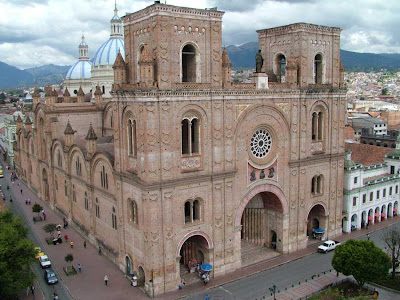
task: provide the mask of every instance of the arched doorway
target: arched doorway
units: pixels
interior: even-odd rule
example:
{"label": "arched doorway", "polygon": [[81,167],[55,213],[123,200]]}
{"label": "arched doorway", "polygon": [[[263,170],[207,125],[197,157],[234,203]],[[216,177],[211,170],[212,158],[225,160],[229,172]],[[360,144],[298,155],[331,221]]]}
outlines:
{"label": "arched doorway", "polygon": [[358,218],[357,214],[353,214],[351,218],[351,231],[356,230],[357,228]]}
{"label": "arched doorway", "polygon": [[282,83],[286,82],[285,81],[286,67],[286,57],[282,54],[281,53],[276,56],[276,62],[275,60],[276,68],[276,72],[277,82]]}
{"label": "arched doorway", "polygon": [[375,223],[381,222],[380,221],[380,208],[378,207],[376,207],[375,212],[375,216],[374,214],[375,220],[374,218]]}
{"label": "arched doorway", "polygon": [[395,201],[394,203],[393,212],[393,216],[397,216],[398,212],[398,201]]}
{"label": "arched doorway", "polygon": [[143,287],[145,283],[145,274],[144,269],[140,266],[139,265],[138,272],[138,285],[139,287]]}
{"label": "arched doorway", "polygon": [[347,229],[348,225],[348,221],[346,216],[345,215],[342,219],[342,230],[343,232],[348,233],[348,227]]}
{"label": "arched doorway", "polygon": [[[322,236],[326,234],[324,232],[327,227],[327,214],[325,209],[323,205],[321,204],[317,204],[313,206],[309,212],[307,220],[307,234],[309,237],[313,237],[322,238]],[[323,233],[321,236],[315,236],[313,234],[315,229],[324,229]]]}
{"label": "arched doorway", "polygon": [[383,205],[381,209],[381,219],[382,221],[386,219],[387,215],[386,210],[386,205]]}
{"label": "arched doorway", "polygon": [[131,274],[131,261],[129,257],[127,255],[125,258],[125,264],[126,268],[125,272],[126,270],[126,275],[130,276]]}
{"label": "arched doorway", "polygon": [[184,279],[188,284],[199,280],[199,277],[196,271],[199,265],[205,263],[209,264],[212,260],[212,249],[213,247],[211,239],[205,234],[201,232],[192,232],[186,236],[182,239],[178,246],[179,252],[178,259],[179,259],[178,263],[180,267],[180,278]]}
{"label": "arched doorway", "polygon": [[363,211],[361,217],[361,228],[364,228],[366,225],[368,221],[367,214],[367,212],[365,211]]}
{"label": "arched doorway", "polygon": [[389,203],[387,209],[387,217],[393,217],[393,207],[392,203]]}
{"label": "arched doorway", "polygon": [[270,242],[271,244],[272,249],[276,250],[274,249],[276,249],[277,239],[277,235],[275,231],[271,230],[270,234],[271,240]]}
{"label": "arched doorway", "polygon": [[44,198],[45,201],[48,201],[49,199],[49,191],[48,178],[46,169],[43,169],[42,174],[42,194]]}

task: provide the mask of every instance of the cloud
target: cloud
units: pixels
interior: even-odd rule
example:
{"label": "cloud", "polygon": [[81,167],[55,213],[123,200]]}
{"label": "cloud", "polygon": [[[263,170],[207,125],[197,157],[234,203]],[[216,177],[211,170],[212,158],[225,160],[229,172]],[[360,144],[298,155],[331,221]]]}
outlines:
{"label": "cloud", "polygon": [[[305,22],[342,28],[341,48],[346,50],[362,52],[400,52],[400,19],[398,15],[400,8],[400,1],[396,0],[377,1],[373,0],[337,0],[333,1],[319,0],[256,0],[252,1],[232,0],[199,0],[188,4],[188,0],[166,0],[171,5],[205,8],[217,7],[225,12],[223,20],[223,45],[240,44],[257,40],[256,30],[300,22]],[[93,57],[100,45],[108,39],[110,32],[110,20],[113,14],[114,0],[0,0],[0,61],[23,68],[41,65],[45,63],[62,64],[72,64],[77,60],[80,37],[84,32],[88,44],[90,57]],[[117,0],[119,15],[123,16],[127,12],[134,12],[154,3],[150,0]]]}

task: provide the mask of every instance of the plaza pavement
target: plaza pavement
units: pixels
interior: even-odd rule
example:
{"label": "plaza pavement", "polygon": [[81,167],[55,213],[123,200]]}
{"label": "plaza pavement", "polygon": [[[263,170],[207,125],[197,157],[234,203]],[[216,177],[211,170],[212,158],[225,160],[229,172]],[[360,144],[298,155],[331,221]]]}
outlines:
{"label": "plaza pavement", "polygon": [[[10,183],[10,174],[12,170],[5,170],[4,175],[14,195],[13,199],[19,203],[32,230],[41,242],[42,249],[48,254],[56,271],[70,293],[72,299],[92,300],[90,299],[102,300],[149,299],[139,288],[131,287],[129,281],[117,267],[102,255],[98,255],[97,248],[87,241],[86,250],[83,246],[84,237],[71,226],[61,231],[61,236],[68,235],[70,241],[75,242],[72,250],[68,242],[57,245],[47,245],[44,239],[50,236],[43,230],[43,226],[49,223],[62,224],[62,217],[50,208],[47,203],[42,202],[33,191],[25,185],[23,181],[18,180],[14,183]],[[196,293],[231,282],[264,270],[273,268],[316,252],[319,242],[296,252],[279,256],[241,269],[223,276],[212,279],[206,287],[202,281],[156,298],[160,299],[172,299],[183,298]],[[314,283],[306,282],[277,294],[277,299],[294,299],[298,296],[303,297],[313,290],[317,290],[327,285],[342,279],[343,276],[336,277],[332,272],[320,276]],[[400,221],[400,217],[396,216],[383,222],[371,225],[368,230],[363,229],[339,236],[335,240],[343,241],[359,237],[378,230]],[[62,268],[68,265],[63,258],[70,252],[74,257],[73,264],[76,269],[79,262],[82,266],[82,272],[72,276],[66,276]],[[33,223],[32,218],[36,214],[32,212],[32,206],[35,202],[43,206],[47,216],[46,221]],[[41,287],[37,285],[36,299],[44,299],[39,296]],[[105,286],[103,278],[107,274],[109,279],[108,286]],[[32,205],[25,204],[25,198],[31,199]],[[32,299],[31,295],[22,299]]]}

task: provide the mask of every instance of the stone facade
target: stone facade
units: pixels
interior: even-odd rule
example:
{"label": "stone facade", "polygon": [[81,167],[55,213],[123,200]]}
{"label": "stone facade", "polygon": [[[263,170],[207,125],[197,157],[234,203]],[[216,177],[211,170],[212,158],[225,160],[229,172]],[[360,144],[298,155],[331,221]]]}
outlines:
{"label": "stone facade", "polygon": [[[284,30],[286,36],[284,48],[270,47],[268,30],[259,32],[261,47],[270,81],[267,85],[230,83],[230,62],[226,52],[222,50],[222,12],[178,7],[158,3],[124,17],[125,49],[126,62],[119,55],[114,66],[113,100],[105,103],[99,90],[94,103],[49,96],[42,104],[34,94],[35,129],[26,130],[25,136],[19,130],[16,160],[19,173],[41,196],[79,228],[124,271],[138,274],[140,283],[150,295],[157,295],[176,289],[181,280],[181,264],[195,258],[213,265],[213,277],[241,268],[241,240],[268,246],[273,242],[280,253],[289,253],[306,247],[309,232],[314,225],[325,229],[326,237],[334,237],[342,232],[342,216],[345,112],[346,102],[339,52],[340,29],[304,24],[286,26]],[[301,37],[309,42],[317,35],[323,36],[329,32],[330,43],[298,52],[295,30],[300,25]],[[284,72],[288,81],[282,83],[269,67],[272,52],[284,54],[288,63]],[[324,72],[322,83],[314,84],[311,70],[317,54]]]}

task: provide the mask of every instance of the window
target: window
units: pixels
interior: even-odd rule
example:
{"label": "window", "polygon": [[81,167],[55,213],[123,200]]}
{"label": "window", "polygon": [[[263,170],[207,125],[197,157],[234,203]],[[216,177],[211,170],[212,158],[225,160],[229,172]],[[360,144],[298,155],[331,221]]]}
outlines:
{"label": "window", "polygon": [[183,47],[182,52],[182,82],[196,82],[196,74],[197,72],[196,67],[197,69],[196,62],[196,50],[194,46],[190,44],[188,44]]}
{"label": "window", "polygon": [[353,197],[353,206],[356,206],[357,198],[355,197]]}
{"label": "window", "polygon": [[113,206],[112,211],[112,227],[115,229],[117,229],[117,218],[115,213],[115,209]]}
{"label": "window", "polygon": [[136,126],[136,121],[134,120],[129,119],[128,122],[127,130],[128,138],[128,154],[132,156],[136,156],[137,155],[137,151]]}
{"label": "window", "polygon": [[379,189],[376,193],[376,199],[379,199],[380,197],[380,193]]}
{"label": "window", "polygon": [[131,223],[136,224],[138,223],[137,206],[136,202],[133,200],[128,200],[128,204],[129,220]]}
{"label": "window", "polygon": [[314,80],[315,84],[322,84],[322,79],[323,75],[322,72],[322,56],[321,54],[317,54],[314,59]]}
{"label": "window", "polygon": [[97,218],[100,218],[100,211],[98,198],[96,198],[95,203],[96,201],[95,206],[95,214]]}
{"label": "window", "polygon": [[101,172],[101,187],[105,189],[108,189],[108,175],[105,170],[105,166],[103,166]]}
{"label": "window", "polygon": [[370,201],[373,201],[373,192],[370,192]]}
{"label": "window", "polygon": [[398,185],[396,185],[395,190],[395,194],[398,194]]}
{"label": "window", "polygon": [[197,199],[193,201],[192,200],[186,201],[184,205],[184,220],[185,224],[194,222],[201,221],[202,218],[201,213],[201,208],[202,204],[201,200]]}
{"label": "window", "polygon": [[322,194],[323,188],[323,176],[321,175],[317,175],[312,178],[311,192],[313,195]]}
{"label": "window", "polygon": [[392,192],[393,190],[391,186],[389,189],[389,196],[393,195],[392,194]]}
{"label": "window", "polygon": [[276,68],[276,72],[277,82],[279,83],[283,83],[285,82],[286,64],[286,59],[284,55],[282,54],[278,54],[276,57],[276,62],[275,60]]}
{"label": "window", "polygon": [[57,192],[58,190],[58,182],[57,175],[55,175],[55,188]]}
{"label": "window", "polygon": [[82,166],[80,160],[80,159],[78,156],[76,159],[76,173],[78,176],[82,176]]}
{"label": "window", "polygon": [[313,112],[312,117],[312,141],[321,141],[323,140],[324,124],[324,116],[323,112],[319,111],[320,112]]}
{"label": "window", "polygon": [[354,184],[357,184],[358,180],[358,177],[354,177]]}
{"label": "window", "polygon": [[188,119],[186,118],[182,120],[181,124],[182,146],[182,154],[199,154],[200,152],[199,146],[200,142],[200,123],[198,119],[194,117],[195,118]]}
{"label": "window", "polygon": [[84,204],[85,210],[87,210],[88,212],[89,208],[89,202],[87,193],[85,190],[84,199]]}
{"label": "window", "polygon": [[390,174],[395,174],[395,167],[394,166],[390,166]]}
{"label": "window", "polygon": [[68,195],[68,191],[67,182],[65,179],[64,184],[64,193],[67,198]]}
{"label": "window", "polygon": [[76,195],[75,186],[73,183],[72,188],[72,198],[73,202],[77,203],[76,202]]}
{"label": "window", "polygon": [[362,199],[363,203],[366,203],[366,194],[363,194],[363,201]]}
{"label": "window", "polygon": [[59,167],[62,167],[62,162],[61,153],[59,149],[57,152],[57,163]]}

